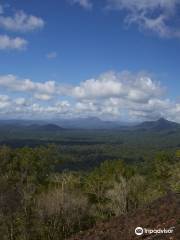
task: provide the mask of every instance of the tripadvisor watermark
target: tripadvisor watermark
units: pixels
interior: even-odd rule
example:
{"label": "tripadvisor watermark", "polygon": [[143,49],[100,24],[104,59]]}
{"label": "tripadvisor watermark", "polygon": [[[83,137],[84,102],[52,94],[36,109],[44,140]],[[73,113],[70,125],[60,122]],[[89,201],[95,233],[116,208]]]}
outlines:
{"label": "tripadvisor watermark", "polygon": [[151,229],[147,228],[137,227],[135,230],[135,234],[139,236],[145,234],[172,234],[174,231],[174,227],[168,228],[169,229],[162,228],[164,229],[160,228],[156,229]]}

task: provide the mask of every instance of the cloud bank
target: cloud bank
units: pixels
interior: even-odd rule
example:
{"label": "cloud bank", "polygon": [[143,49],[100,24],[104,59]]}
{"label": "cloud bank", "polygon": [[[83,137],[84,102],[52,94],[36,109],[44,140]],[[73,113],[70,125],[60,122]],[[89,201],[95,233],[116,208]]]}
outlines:
{"label": "cloud bank", "polygon": [[[156,119],[163,117],[180,122],[180,103],[175,102],[167,97],[165,88],[149,74],[144,72],[134,73],[128,71],[124,71],[119,73],[110,71],[102,74],[96,78],[92,78],[84,81],[77,85],[64,85],[54,81],[39,82],[35,82],[30,79],[21,79],[13,75],[0,76],[0,89],[2,93],[6,92],[6,95],[1,94],[0,101],[0,115],[4,116],[9,114],[18,117],[44,118],[63,117],[67,118],[74,117],[96,116],[105,119],[110,119],[134,121],[138,121],[150,119]],[[16,97],[18,92],[18,99]]]}

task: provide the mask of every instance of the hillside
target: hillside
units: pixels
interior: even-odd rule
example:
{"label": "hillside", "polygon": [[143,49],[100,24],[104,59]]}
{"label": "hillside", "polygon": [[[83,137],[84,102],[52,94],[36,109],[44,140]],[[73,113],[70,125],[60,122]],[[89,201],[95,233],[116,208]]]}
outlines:
{"label": "hillside", "polygon": [[[150,206],[146,206],[146,207],[126,216],[122,216],[120,217],[114,218],[108,222],[102,223],[97,224],[97,226],[90,230],[86,232],[82,232],[82,233],[70,239],[71,240],[133,240],[137,239],[156,240],[180,240],[180,195],[178,194],[169,193],[166,197],[161,198],[153,202]],[[134,230],[137,227],[142,227],[150,229],[168,229],[172,227],[175,229],[173,234],[162,234],[154,235],[156,234],[137,236],[135,235]]]}
{"label": "hillside", "polygon": [[58,131],[63,130],[63,128],[57,125],[53,124],[49,124],[41,125],[40,125],[35,124],[31,125],[27,127],[26,126],[27,130],[31,130],[34,131],[32,130],[39,131]]}
{"label": "hillside", "polygon": [[179,124],[175,122],[169,121],[163,118],[158,119],[160,120],[154,121],[147,121],[135,126],[134,129],[139,130],[147,130],[156,131],[171,130],[175,130],[180,129],[180,124]]}
{"label": "hillside", "polygon": [[118,128],[123,124],[114,121],[110,121],[102,120],[96,117],[88,117],[86,118],[80,118],[68,119],[64,119],[56,120],[55,123],[65,128],[74,129],[113,129]]}
{"label": "hillside", "polygon": [[128,131],[137,130],[135,131],[141,130],[139,131],[146,130],[156,131],[169,130],[173,130],[180,129],[180,124],[172,121],[169,121],[163,118],[161,118],[155,121],[146,121],[138,124],[134,122],[135,123],[112,121],[108,121],[104,120],[94,117],[90,117],[88,118],[83,118],[65,119],[53,120],[49,121],[33,120],[0,120],[0,130],[3,129],[13,129],[15,128],[27,130],[31,129],[34,130],[46,130],[50,131],[66,129],[73,130],[71,129],[88,130],[115,130],[124,131],[122,130]]}

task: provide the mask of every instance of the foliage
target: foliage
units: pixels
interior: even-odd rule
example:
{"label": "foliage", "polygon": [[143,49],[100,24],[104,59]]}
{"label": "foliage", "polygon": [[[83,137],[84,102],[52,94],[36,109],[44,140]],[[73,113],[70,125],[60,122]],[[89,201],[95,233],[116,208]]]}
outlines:
{"label": "foliage", "polygon": [[[87,172],[72,172],[66,171],[57,173],[56,166],[64,158],[59,148],[53,145],[32,148],[28,147],[12,149],[3,145],[0,149],[0,234],[2,240],[52,240],[65,239],[75,233],[93,226],[97,221],[106,220],[111,217],[134,211],[134,209],[139,208],[169,191],[180,191],[180,168],[179,155],[177,152],[173,155],[166,152],[160,152],[151,160],[149,159],[138,164],[128,164],[122,160],[111,160],[105,161],[91,171]],[[92,154],[86,150],[86,155]]]}

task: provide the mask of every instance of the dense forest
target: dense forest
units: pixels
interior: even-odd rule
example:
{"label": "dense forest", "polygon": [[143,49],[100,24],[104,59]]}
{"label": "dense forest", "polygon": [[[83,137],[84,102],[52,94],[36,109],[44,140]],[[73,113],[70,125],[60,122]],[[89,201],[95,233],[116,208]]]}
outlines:
{"label": "dense forest", "polygon": [[[98,222],[107,220],[113,217],[128,213],[150,203],[154,200],[164,195],[168,192],[180,192],[180,152],[178,144],[179,135],[178,131],[170,134],[166,131],[152,132],[154,131],[121,131],[103,130],[99,131],[79,130],[67,130],[54,133],[52,129],[48,133],[44,130],[39,132],[27,131],[19,132],[14,139],[13,133],[4,139],[0,135],[2,140],[0,150],[0,234],[2,240],[52,240],[67,239],[74,234],[90,228]],[[165,139],[165,135],[170,137]]]}

